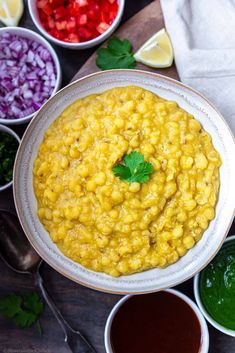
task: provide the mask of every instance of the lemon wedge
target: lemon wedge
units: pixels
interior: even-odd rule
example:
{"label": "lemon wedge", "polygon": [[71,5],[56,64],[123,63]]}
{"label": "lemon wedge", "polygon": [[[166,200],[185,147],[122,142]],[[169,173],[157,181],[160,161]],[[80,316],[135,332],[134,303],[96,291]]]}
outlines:
{"label": "lemon wedge", "polygon": [[173,54],[173,50],[171,42],[169,36],[164,28],[158,32],[151,37],[134,55],[134,57],[137,61],[149,66],[157,68],[163,68],[168,67],[172,65],[174,55]]}
{"label": "lemon wedge", "polygon": [[4,23],[7,26],[17,26],[21,17],[23,13],[24,8],[23,4],[23,0],[0,0],[0,21]]}

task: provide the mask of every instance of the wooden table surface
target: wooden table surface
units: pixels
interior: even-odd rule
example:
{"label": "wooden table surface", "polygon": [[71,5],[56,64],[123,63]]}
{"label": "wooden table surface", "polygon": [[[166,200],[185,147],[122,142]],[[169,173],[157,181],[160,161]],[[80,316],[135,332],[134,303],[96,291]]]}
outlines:
{"label": "wooden table surface", "polygon": [[[82,331],[95,347],[98,353],[105,353],[103,338],[104,328],[107,317],[114,304],[119,300],[120,296],[101,293],[81,286],[63,277],[46,264],[44,264],[43,271],[43,275],[47,288],[55,300],[62,313],[73,327]],[[0,353],[69,353],[70,351],[64,343],[62,331],[55,320],[48,307],[45,307],[41,320],[43,330],[43,334],[40,336],[35,327],[20,330],[0,316]],[[63,85],[67,84],[94,51],[96,49],[91,49],[83,51],[72,51],[59,47],[55,47],[60,59],[63,72]],[[30,277],[18,275],[9,270],[1,261],[0,263],[0,298],[12,291],[23,293],[34,289],[33,281]],[[209,353],[235,353],[235,338],[230,337],[223,334],[216,330],[208,324],[210,333],[210,348]],[[123,22],[151,2],[151,0],[126,0],[125,12]],[[14,210],[14,204],[12,194],[12,189],[0,193],[0,208]],[[194,299],[193,292],[192,279],[176,287]],[[37,31],[32,23],[26,6],[25,13],[20,25]],[[13,127],[21,136],[27,126],[20,126]],[[230,235],[235,234],[235,222],[229,233]]]}

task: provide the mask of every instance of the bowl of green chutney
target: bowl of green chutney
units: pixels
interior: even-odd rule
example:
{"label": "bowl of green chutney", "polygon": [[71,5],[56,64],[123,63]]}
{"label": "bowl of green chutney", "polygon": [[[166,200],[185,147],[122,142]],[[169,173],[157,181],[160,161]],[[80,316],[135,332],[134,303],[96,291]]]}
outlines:
{"label": "bowl of green chutney", "polygon": [[2,191],[8,188],[12,185],[13,171],[14,163],[17,151],[20,143],[20,139],[18,135],[11,129],[4,125],[0,125],[0,191]]}
{"label": "bowl of green chutney", "polygon": [[220,250],[213,260],[198,274],[194,278],[194,293],[197,304],[204,316],[210,324],[220,331],[228,335],[235,337],[235,235],[227,238]]}

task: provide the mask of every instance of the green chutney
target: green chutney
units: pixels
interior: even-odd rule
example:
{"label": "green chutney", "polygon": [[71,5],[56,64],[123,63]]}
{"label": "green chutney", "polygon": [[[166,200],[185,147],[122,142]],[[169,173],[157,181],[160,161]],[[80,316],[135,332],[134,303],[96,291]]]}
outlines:
{"label": "green chutney", "polygon": [[19,144],[15,137],[10,134],[9,133],[4,131],[0,131],[0,186],[2,186],[8,183],[12,180],[13,174],[13,168],[16,154]]}
{"label": "green chutney", "polygon": [[199,285],[201,301],[205,309],[213,319],[224,327],[235,331],[235,240],[232,240],[225,243],[217,255],[207,267],[201,272]]}

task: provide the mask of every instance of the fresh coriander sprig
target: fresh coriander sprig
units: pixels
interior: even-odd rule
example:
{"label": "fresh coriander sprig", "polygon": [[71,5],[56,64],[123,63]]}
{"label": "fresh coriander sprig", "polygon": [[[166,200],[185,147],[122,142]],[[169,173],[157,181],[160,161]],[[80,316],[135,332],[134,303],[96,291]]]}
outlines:
{"label": "fresh coriander sprig", "polygon": [[151,174],[152,174],[153,170],[153,166],[151,163],[147,162],[144,161],[144,156],[138,152],[137,151],[133,151],[126,155],[125,155],[122,162],[116,165],[112,168],[113,173],[122,180],[129,182],[134,182],[143,183],[149,180]]}
{"label": "fresh coriander sprig", "polygon": [[43,304],[39,296],[36,292],[30,292],[22,296],[14,293],[10,293],[9,295],[4,298],[0,300],[0,314],[6,318],[11,320],[18,326],[22,328],[31,326],[35,323],[38,323],[38,319],[43,310]]}
{"label": "fresh coriander sprig", "polygon": [[131,43],[127,39],[121,40],[116,36],[108,41],[107,48],[102,48],[98,49],[97,54],[96,64],[101,70],[118,69],[132,69],[136,66],[136,61],[133,55]]}

